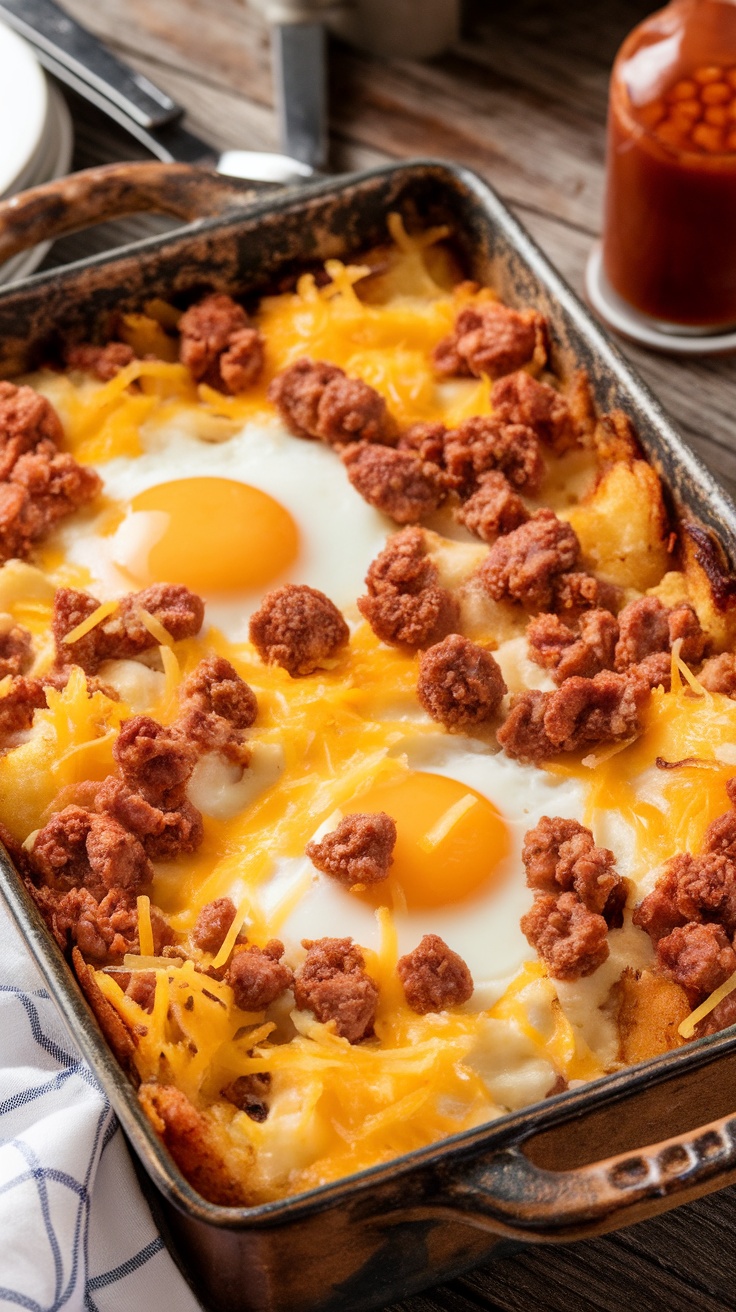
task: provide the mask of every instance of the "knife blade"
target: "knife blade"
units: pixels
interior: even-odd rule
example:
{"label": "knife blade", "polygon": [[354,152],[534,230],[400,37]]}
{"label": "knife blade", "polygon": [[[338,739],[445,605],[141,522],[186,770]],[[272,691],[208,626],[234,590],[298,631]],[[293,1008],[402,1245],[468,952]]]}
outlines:
{"label": "knife blade", "polygon": [[281,145],[285,154],[319,170],[326,164],[327,139],[326,31],[322,22],[299,21],[275,24],[272,29],[272,49]]}
{"label": "knife blade", "polygon": [[304,161],[274,152],[231,150],[221,153],[183,125],[184,110],[163,91],[119,60],[90,32],[71,18],[52,0],[0,0],[0,18],[28,41],[42,66],[60,81],[120,125],[160,160],[208,166],[228,175],[266,184],[293,185],[313,177],[314,169]]}

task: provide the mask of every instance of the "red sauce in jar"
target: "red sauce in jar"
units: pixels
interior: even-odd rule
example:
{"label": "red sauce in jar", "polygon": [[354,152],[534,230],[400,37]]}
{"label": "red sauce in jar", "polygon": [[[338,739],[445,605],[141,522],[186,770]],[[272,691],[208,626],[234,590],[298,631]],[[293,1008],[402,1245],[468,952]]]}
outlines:
{"label": "red sauce in jar", "polygon": [[736,324],[736,3],[732,0],[677,0],[632,31],[622,47],[613,68],[609,106],[607,187],[603,256],[607,277],[614,290],[634,308],[661,322],[682,326],[719,328]]}

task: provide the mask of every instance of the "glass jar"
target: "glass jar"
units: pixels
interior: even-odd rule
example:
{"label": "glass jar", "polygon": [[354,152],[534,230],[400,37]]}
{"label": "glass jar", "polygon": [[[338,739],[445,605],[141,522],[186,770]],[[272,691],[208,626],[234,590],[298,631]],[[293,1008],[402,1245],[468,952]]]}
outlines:
{"label": "glass jar", "polygon": [[604,269],[612,289],[635,310],[674,330],[722,329],[736,325],[736,0],[676,0],[638,26],[623,43],[612,70],[609,105],[607,183],[603,247]]}

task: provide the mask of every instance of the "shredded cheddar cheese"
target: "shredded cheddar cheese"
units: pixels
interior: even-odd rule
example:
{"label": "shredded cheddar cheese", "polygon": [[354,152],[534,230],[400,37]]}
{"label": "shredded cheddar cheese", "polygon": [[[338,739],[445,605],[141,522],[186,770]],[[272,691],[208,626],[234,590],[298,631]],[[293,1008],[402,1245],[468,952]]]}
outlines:
{"label": "shredded cheddar cheese", "polygon": [[141,956],[153,956],[154,944],[150,910],[150,898],[146,895],[140,895],[137,899],[139,943]]}
{"label": "shredded cheddar cheese", "polygon": [[476,805],[478,799],[469,792],[465,797],[460,799],[442,815],[430,829],[420,843],[420,847],[427,852],[433,851],[451,832],[454,827],[463,816]]}
{"label": "shredded cheddar cheese", "polygon": [[722,985],[711,993],[707,999],[690,1013],[681,1023],[678,1028],[679,1035],[686,1039],[692,1038],[698,1024],[718,1006],[721,1001],[732,993],[736,987],[736,972],[734,972]]}
{"label": "shredded cheddar cheese", "polygon": [[113,614],[118,608],[118,601],[110,600],[99,605],[95,611],[64,636],[63,640],[66,645],[76,643]]}

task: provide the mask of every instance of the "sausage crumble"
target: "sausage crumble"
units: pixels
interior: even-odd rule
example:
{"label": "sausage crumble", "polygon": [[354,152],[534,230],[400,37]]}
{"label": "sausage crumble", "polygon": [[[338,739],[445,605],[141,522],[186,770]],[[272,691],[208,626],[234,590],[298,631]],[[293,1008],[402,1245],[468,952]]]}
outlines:
{"label": "sausage crumble", "polygon": [[446,498],[447,488],[440,469],[435,465],[420,459],[408,451],[362,442],[358,442],[341,451],[341,459],[347,470],[349,481],[367,502],[400,524],[415,523],[436,511]]}
{"label": "sausage crumble", "polygon": [[309,586],[288,584],[267,594],[251,618],[249,628],[250,639],[264,663],[281,665],[292,677],[309,675],[334,658],[349,641],[349,629],[340,611],[325,594]]}
{"label": "sausage crumble", "polygon": [[669,652],[674,642],[681,638],[680,656],[686,663],[697,663],[702,659],[706,640],[694,608],[687,603],[668,609],[657,597],[645,596],[633,601],[623,608],[618,617],[620,633],[615,652],[615,668],[620,671],[642,662],[651,656]]}
{"label": "sausage crumble", "polygon": [[378,988],[373,979],[366,973],[363,954],[350,938],[324,938],[314,941],[304,940],[303,945],[308,951],[301,969],[294,977],[294,992],[297,1008],[312,1011],[318,1021],[322,1023],[334,1022],[336,1033],[353,1044],[372,1035],[378,998]]}
{"label": "sausage crumble", "polygon": [[512,488],[506,476],[499,471],[492,471],[483,475],[476,490],[455,511],[455,518],[470,531],[487,543],[493,543],[498,536],[510,533],[528,520],[530,516],[522,500]]}
{"label": "sausage crumble", "polygon": [[492,387],[491,400],[494,416],[507,423],[522,425],[532,430],[542,442],[558,455],[578,445],[580,440],[577,424],[567,400],[550,385],[534,378],[523,370],[499,379]]}
{"label": "sausage crumble", "polygon": [[65,351],[64,360],[68,369],[89,373],[102,382],[109,382],[124,368],[136,359],[133,349],[122,341],[111,341],[102,346],[86,343],[72,345]]}
{"label": "sausage crumble", "polygon": [[707,691],[727,696],[732,698],[736,697],[736,654],[729,652],[725,652],[707,659],[698,675],[698,680]]}
{"label": "sausage crumble", "polygon": [[237,949],[231,958],[224,978],[233,990],[235,1003],[241,1010],[254,1012],[266,1010],[273,1003],[288,989],[292,987],[293,975],[291,970],[282,960],[284,948],[280,940],[272,939],[262,949],[249,945]]}
{"label": "sausage crumble", "polygon": [[414,950],[398,959],[397,972],[401,981],[407,1003],[411,1009],[421,1015],[439,1011],[464,1004],[472,996],[474,985],[470,971],[464,960],[456,953],[436,934],[426,934]]}
{"label": "sausage crumble", "polygon": [[394,425],[383,399],[378,392],[360,379],[348,378],[340,367],[301,358],[276,376],[269,385],[268,397],[276,406],[288,428],[295,436],[338,444],[357,441],[372,442],[390,442],[394,435]]}
{"label": "sausage crumble", "polygon": [[573,892],[588,909],[603,915],[609,925],[614,927],[614,920],[618,920],[626,898],[627,884],[615,870],[615,859],[611,850],[596,846],[591,831],[575,820],[543,816],[535,827],[526,832],[522,852],[528,886],[537,892],[557,895],[561,892]]}
{"label": "sausage crumble", "polygon": [[547,321],[541,314],[531,309],[517,311],[499,302],[488,302],[465,307],[458,313],[452,333],[439,343],[433,353],[434,366],[439,376],[471,375],[497,378],[514,370],[531,361],[539,365],[545,364],[546,356]]}
{"label": "sausage crumble", "polygon": [[574,751],[584,746],[636,737],[642,731],[641,712],[650,694],[649,684],[641,678],[604,671],[591,678],[569,677],[559,689],[551,693],[533,691],[516,694],[512,699],[509,714],[496,735],[506,753],[516,759],[538,764],[562,752]]}
{"label": "sausage crumble", "polygon": [[448,486],[462,497],[469,496],[484,476],[492,471],[502,472],[513,487],[531,494],[538,490],[545,470],[538,438],[530,428],[517,424],[509,424],[493,415],[468,417],[452,431],[437,423],[416,424],[399,436],[398,449],[413,452],[423,460],[439,467],[445,475]]}
{"label": "sausage crumble", "polygon": [[250,687],[239,675],[231,663],[222,656],[210,655],[202,660],[185,682],[181,690],[182,711],[178,724],[182,733],[203,751],[218,751],[235,762],[245,766],[251,753],[245,741],[245,731],[253,725],[257,716],[258,707],[256,695]]}
{"label": "sausage crumble", "polygon": [[456,628],[459,620],[459,606],[453,595],[439,584],[439,573],[433,562],[429,559],[422,530],[410,526],[394,535],[370,566],[366,578],[367,595],[358,598],[358,608],[378,638],[390,645],[420,648],[438,641]]}
{"label": "sausage crumble", "polygon": [[181,362],[188,368],[195,382],[203,382],[224,393],[238,394],[257,382],[262,372],[264,359],[264,343],[260,332],[250,323],[245,310],[228,295],[216,293],[207,296],[189,308],[179,319],[180,346],[179,351]]}
{"label": "sausage crumble", "polygon": [[330,875],[349,887],[357,884],[370,885],[383,881],[387,876],[392,863],[397,834],[395,821],[384,812],[372,813],[352,813],[345,816],[334,831],[326,834],[321,840],[308,842],[305,852],[317,869]]}
{"label": "sausage crumble", "polygon": [[220,949],[236,916],[236,906],[230,897],[221,897],[209,903],[200,911],[191,935],[194,945],[203,951],[216,955]]}
{"label": "sausage crumble", "polygon": [[552,977],[563,980],[576,980],[591,974],[609,957],[608,927],[603,916],[587,909],[574,892],[565,892],[556,897],[550,894],[541,894],[536,897],[531,908],[521,919],[522,932],[547,966]]}
{"label": "sausage crumble", "polygon": [[552,509],[544,508],[535,512],[528,522],[499,538],[491,547],[487,557],[478,570],[478,577],[483,587],[494,600],[499,601],[505,598],[519,602],[534,610],[549,609],[554,593],[554,581],[557,576],[575,565],[580,549],[577,537],[571,526],[558,518]]}
{"label": "sausage crumble", "polygon": [[507,690],[500,667],[490,652],[458,634],[451,634],[421,654],[417,690],[419,701],[430,716],[450,729],[461,728],[486,722],[495,715]]}
{"label": "sausage crumble", "polygon": [[550,670],[554,681],[560,685],[571,676],[591,678],[602,671],[613,667],[615,650],[619,634],[619,626],[615,617],[607,610],[593,608],[581,615],[576,633],[554,614],[541,614],[532,619],[527,629],[527,639],[530,658],[539,665]]}
{"label": "sausage crumble", "polygon": [[86,634],[72,643],[65,641],[66,636],[98,609],[100,603],[88,593],[63,587],[56,590],[52,623],[57,667],[77,665],[89,673],[94,673],[102,662],[109,659],[134,658],[160,644],[143,623],[142,612],[153,615],[175,641],[194,636],[200,631],[204,617],[204,604],[201,598],[182,585],[156,583],[140,592],[124,595],[114,612]]}

